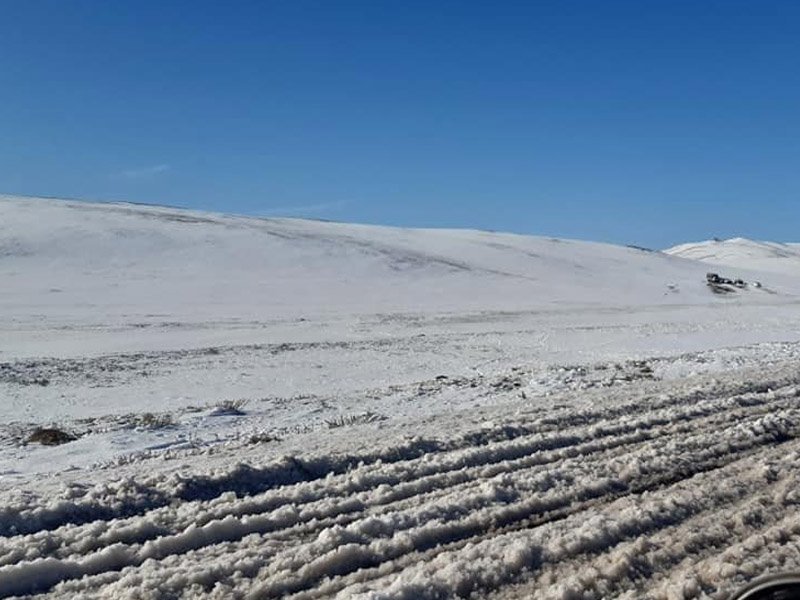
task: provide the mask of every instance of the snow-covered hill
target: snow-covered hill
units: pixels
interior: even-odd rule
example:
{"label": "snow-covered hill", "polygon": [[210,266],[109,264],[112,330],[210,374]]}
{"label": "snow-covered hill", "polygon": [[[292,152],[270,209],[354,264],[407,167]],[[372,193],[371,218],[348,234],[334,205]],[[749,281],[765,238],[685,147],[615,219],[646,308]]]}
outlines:
{"label": "snow-covered hill", "polygon": [[755,241],[743,238],[734,238],[723,241],[708,241],[696,243],[689,243],[676,246],[664,251],[669,255],[737,269],[757,270],[796,277],[800,277],[800,244],[795,244]]}
{"label": "snow-covered hill", "polygon": [[[512,309],[580,305],[642,305],[716,302],[702,283],[706,266],[672,256],[612,245],[479,231],[406,229],[291,219],[263,219],[130,204],[105,204],[0,196],[0,308],[6,315],[57,314],[91,319],[156,315],[184,320],[218,317],[275,317],[404,311]],[[800,278],[795,285],[784,283],[779,291],[800,293]]]}

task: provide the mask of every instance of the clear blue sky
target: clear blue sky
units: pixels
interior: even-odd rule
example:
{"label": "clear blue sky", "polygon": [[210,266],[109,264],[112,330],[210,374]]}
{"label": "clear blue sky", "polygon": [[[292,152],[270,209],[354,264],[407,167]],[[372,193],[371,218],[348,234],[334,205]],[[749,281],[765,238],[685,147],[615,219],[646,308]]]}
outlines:
{"label": "clear blue sky", "polygon": [[721,235],[800,242],[800,2],[763,0],[499,1],[207,1],[7,0],[0,4],[0,192],[157,203],[250,214],[289,215],[407,226],[472,227],[656,246]]}

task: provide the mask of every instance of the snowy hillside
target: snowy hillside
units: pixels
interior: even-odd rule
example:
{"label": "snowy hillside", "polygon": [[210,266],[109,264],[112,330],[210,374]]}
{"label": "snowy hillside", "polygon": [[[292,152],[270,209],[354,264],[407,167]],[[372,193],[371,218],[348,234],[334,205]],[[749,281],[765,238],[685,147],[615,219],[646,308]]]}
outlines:
{"label": "snowy hillside", "polygon": [[[620,305],[705,303],[715,301],[703,284],[705,266],[661,254],[610,245],[477,231],[404,229],[302,220],[246,218],[166,208],[124,204],[102,204],[0,197],[0,308],[6,316],[51,313],[87,318],[157,314],[175,318],[306,316],[310,314],[342,314],[426,310],[511,309],[573,305]],[[799,292],[800,284],[783,284],[782,291]]]}
{"label": "snowy hillside", "polygon": [[743,238],[734,238],[723,241],[710,241],[682,244],[664,251],[670,255],[727,267],[734,269],[755,270],[781,274],[794,277],[800,277],[800,244],[795,244],[755,241]]}

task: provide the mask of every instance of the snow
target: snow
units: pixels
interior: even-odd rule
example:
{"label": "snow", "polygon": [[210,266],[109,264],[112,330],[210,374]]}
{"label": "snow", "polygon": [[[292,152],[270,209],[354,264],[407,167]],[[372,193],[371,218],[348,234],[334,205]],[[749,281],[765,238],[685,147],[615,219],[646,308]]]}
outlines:
{"label": "snow", "polygon": [[664,251],[668,255],[701,261],[734,269],[761,271],[796,277],[800,276],[800,244],[792,243],[782,243],[755,241],[743,238],[734,238],[729,240],[719,241],[708,241],[697,243],[689,243],[676,246]]}
{"label": "snow", "polygon": [[[170,324],[178,328],[189,323],[253,319],[343,315],[387,312],[552,309],[568,305],[603,306],[707,304],[711,300],[699,277],[705,266],[659,253],[601,244],[476,231],[404,229],[285,219],[259,219],[127,204],[95,204],[0,197],[0,274],[6,282],[0,301],[3,314],[25,324],[36,318],[98,326],[113,318],[115,327],[131,329]],[[783,293],[800,293],[800,284],[796,281],[774,286]]]}
{"label": "snow", "polygon": [[[748,540],[767,535],[776,539],[775,561],[794,535],[798,454],[798,377],[779,368],[766,374],[767,391],[748,382],[754,372],[731,376],[725,384],[700,381],[604,395],[602,401],[541,411],[517,401],[489,414],[506,420],[506,427],[484,426],[482,437],[455,424],[466,415],[451,420],[439,440],[384,440],[384,446],[347,455],[322,454],[272,460],[256,471],[233,464],[209,476],[149,474],[86,488],[73,487],[56,503],[9,502],[2,522],[12,526],[0,547],[0,596],[39,590],[53,597],[192,597],[218,589],[217,597],[277,597],[301,592],[310,597],[433,598],[471,591],[529,597],[514,586],[539,590],[554,598],[570,593],[603,594],[665,588],[697,577],[698,593],[737,582],[753,563],[763,562],[762,545],[748,547]],[[733,570],[687,569],[686,560],[723,559],[718,548],[726,547]],[[594,571],[580,580],[588,562]]]}
{"label": "snow", "polygon": [[[800,379],[800,282],[776,243],[759,245],[758,259],[744,260],[745,240],[720,243],[740,259],[721,275],[763,282],[721,297],[706,286],[707,259],[578,241],[463,230],[417,230],[285,219],[262,219],[130,204],[101,204],[0,196],[0,566],[0,598],[31,595],[46,598],[446,598],[722,598],[755,575],[799,567]],[[75,442],[47,448],[24,440],[38,426],[55,426],[79,436]]]}

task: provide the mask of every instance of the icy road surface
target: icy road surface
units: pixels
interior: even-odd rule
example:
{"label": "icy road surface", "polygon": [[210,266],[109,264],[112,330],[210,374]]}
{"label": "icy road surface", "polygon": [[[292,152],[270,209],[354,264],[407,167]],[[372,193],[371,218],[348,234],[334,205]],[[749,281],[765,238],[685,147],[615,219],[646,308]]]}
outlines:
{"label": "icy road surface", "polygon": [[151,466],[147,461],[91,486],[75,482],[40,497],[9,491],[0,494],[0,598],[35,593],[48,598],[408,598],[490,597],[499,598],[723,598],[737,585],[765,572],[800,567],[800,374],[793,363],[768,369],[731,371],[716,379],[707,375],[664,381],[645,380],[611,388],[551,397],[548,402],[508,401],[501,407],[464,411],[384,432],[368,423],[324,432],[329,450],[260,460],[260,448],[240,449],[238,465],[208,457],[206,472],[180,464]]}

